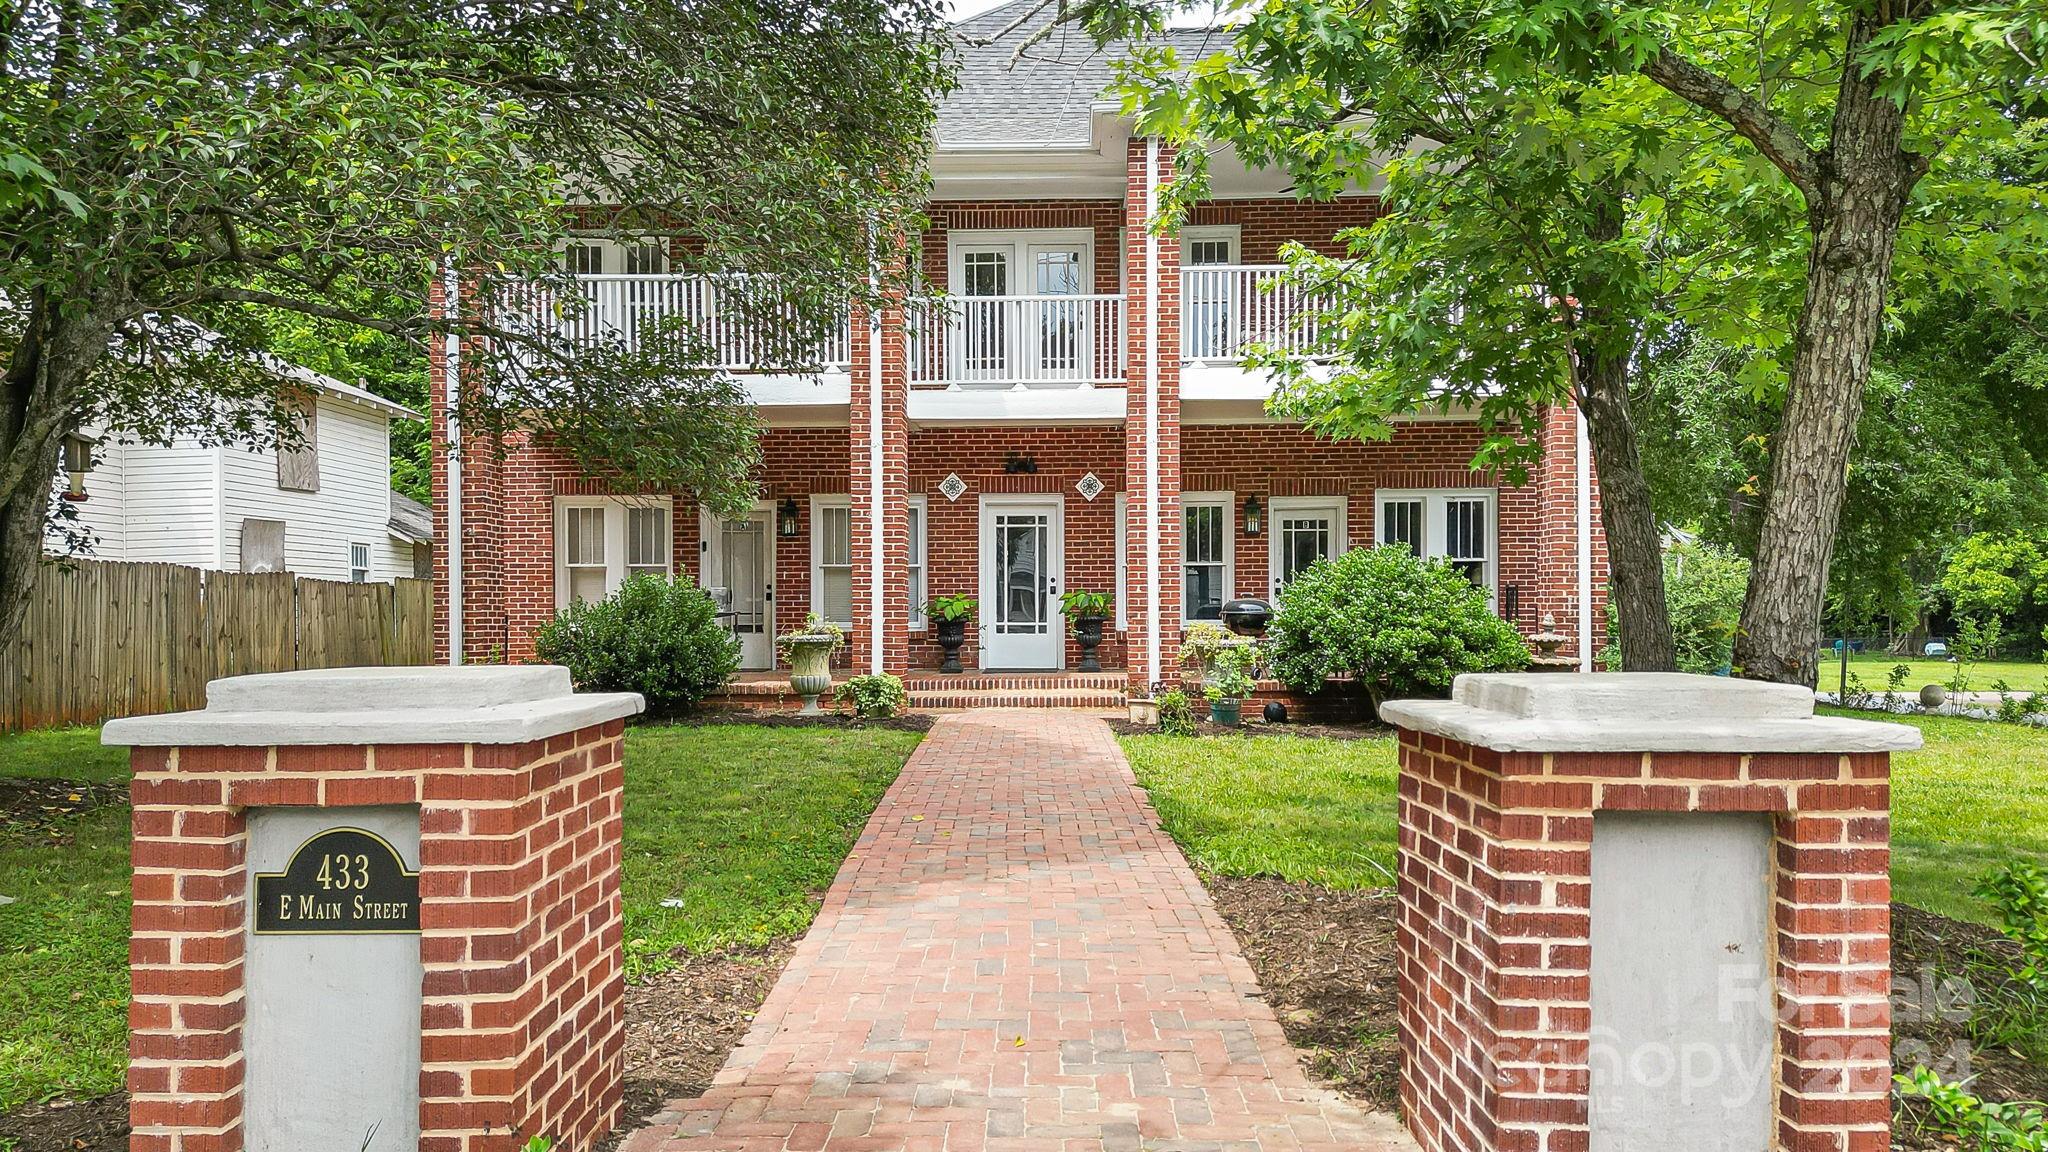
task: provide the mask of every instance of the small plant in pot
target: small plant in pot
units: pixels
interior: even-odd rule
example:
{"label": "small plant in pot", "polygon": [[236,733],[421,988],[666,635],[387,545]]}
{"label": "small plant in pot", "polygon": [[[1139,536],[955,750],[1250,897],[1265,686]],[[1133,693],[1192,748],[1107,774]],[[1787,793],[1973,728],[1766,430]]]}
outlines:
{"label": "small plant in pot", "polygon": [[1081,672],[1098,672],[1102,669],[1095,652],[1102,639],[1104,625],[1113,606],[1114,594],[1076,589],[1065,593],[1061,598],[1063,613],[1073,622],[1074,636],[1082,648]]}
{"label": "small plant in pot", "polygon": [[1198,682],[1205,681],[1215,674],[1218,660],[1223,654],[1234,651],[1249,642],[1236,636],[1214,622],[1202,621],[1190,625],[1185,632],[1179,653],[1182,663],[1193,663],[1198,668]]}
{"label": "small plant in pot", "polygon": [[778,650],[791,667],[791,690],[803,700],[801,715],[822,715],[818,700],[832,689],[830,666],[831,657],[845,642],[843,630],[811,613],[802,626],[777,637]]}
{"label": "small plant in pot", "polygon": [[1255,657],[1250,647],[1238,647],[1219,654],[1205,678],[1204,693],[1209,703],[1212,722],[1222,726],[1235,727],[1239,723],[1242,701],[1255,690],[1256,684],[1250,673]]}
{"label": "small plant in pot", "polygon": [[943,673],[960,673],[962,669],[958,654],[964,642],[965,631],[978,607],[978,602],[973,597],[962,595],[942,595],[931,598],[925,606],[926,618],[933,622],[936,637],[943,650],[944,658],[939,671]]}

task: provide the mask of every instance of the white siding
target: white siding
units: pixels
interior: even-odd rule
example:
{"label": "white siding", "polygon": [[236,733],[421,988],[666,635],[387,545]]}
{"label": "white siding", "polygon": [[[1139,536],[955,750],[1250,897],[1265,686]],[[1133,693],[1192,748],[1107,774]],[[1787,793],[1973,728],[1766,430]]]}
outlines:
{"label": "white siding", "polygon": [[319,579],[348,580],[351,542],[370,545],[373,582],[412,575],[409,555],[401,566],[388,543],[390,461],[387,420],[383,414],[325,395],[320,398],[317,425],[319,488],[317,492],[282,491],[277,485],[276,453],[232,447],[224,450],[227,535],[223,568],[238,570],[240,522],[247,517],[285,521],[285,565],[300,575]]}
{"label": "white siding", "polygon": [[167,447],[130,443],[112,449],[122,454],[123,491],[122,510],[126,517],[125,546],[119,558],[106,551],[100,555],[135,562],[160,562],[202,567],[215,566],[217,531],[217,478],[214,450],[186,440]]}
{"label": "white siding", "polygon": [[[124,446],[103,442],[95,446],[95,468],[87,477],[86,489],[89,499],[74,506],[79,514],[74,526],[90,531],[97,539],[89,555],[97,559],[126,560],[126,515],[124,505],[124,466],[127,454]],[[60,494],[66,490],[68,483],[60,457],[59,472],[53,491]],[[64,543],[61,537],[52,536],[47,543],[52,550],[60,549]]]}

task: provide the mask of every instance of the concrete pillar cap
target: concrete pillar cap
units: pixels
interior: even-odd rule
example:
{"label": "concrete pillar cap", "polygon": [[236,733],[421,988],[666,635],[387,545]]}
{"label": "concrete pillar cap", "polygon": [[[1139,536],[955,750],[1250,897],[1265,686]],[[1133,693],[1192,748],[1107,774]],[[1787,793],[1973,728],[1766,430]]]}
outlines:
{"label": "concrete pillar cap", "polygon": [[1814,693],[1802,686],[1677,673],[1597,673],[1589,674],[1467,674],[1455,678],[1451,700],[1400,700],[1383,705],[1381,716],[1399,727],[1498,751],[1529,752],[1660,752],[1886,752],[1918,748],[1922,741],[1918,729],[1902,724],[1814,715]]}
{"label": "concrete pillar cap", "polygon": [[518,666],[469,666],[359,667],[248,675],[211,681],[206,688],[207,706],[202,710],[118,719],[104,725],[102,740],[110,746],[278,746],[417,743],[518,744],[637,714],[644,709],[644,699],[637,693],[575,693],[566,667],[546,665]]}

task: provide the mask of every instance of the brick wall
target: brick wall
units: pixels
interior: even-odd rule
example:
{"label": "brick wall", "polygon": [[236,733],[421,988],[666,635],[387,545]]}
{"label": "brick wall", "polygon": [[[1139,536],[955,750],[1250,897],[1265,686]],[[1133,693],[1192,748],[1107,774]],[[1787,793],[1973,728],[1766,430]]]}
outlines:
{"label": "brick wall", "polygon": [[1247,264],[1278,264],[1281,244],[1296,240],[1325,255],[1342,256],[1346,247],[1335,239],[1341,230],[1369,225],[1380,216],[1380,202],[1377,197],[1359,196],[1319,202],[1280,197],[1211,201],[1193,207],[1188,218],[1188,225],[1236,225],[1240,229],[1239,262]]}
{"label": "brick wall", "polygon": [[1754,812],[1774,817],[1776,864],[1773,893],[1778,1014],[1778,1145],[1789,1152],[1881,1152],[1889,1146],[1889,759],[1888,754],[1502,753],[1405,730],[1401,735],[1399,797],[1402,1111],[1425,1152],[1585,1152],[1589,1138],[1591,838],[1595,811]]}
{"label": "brick wall", "polygon": [[142,749],[133,752],[132,996],[129,1089],[134,1152],[237,1152],[242,1147],[243,997],[248,807],[419,805],[421,821],[422,968],[421,1152],[508,1152],[524,1142],[515,1132],[552,1135],[561,1147],[585,1149],[615,1122],[621,1101],[623,998],[619,880],[623,724],[612,722],[530,744]]}

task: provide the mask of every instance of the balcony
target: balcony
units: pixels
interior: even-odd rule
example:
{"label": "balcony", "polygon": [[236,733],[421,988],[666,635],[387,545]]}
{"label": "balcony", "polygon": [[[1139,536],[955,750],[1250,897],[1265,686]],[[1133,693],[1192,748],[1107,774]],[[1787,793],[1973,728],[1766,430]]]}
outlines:
{"label": "balcony", "polygon": [[1122,384],[1125,370],[1125,299],[1119,295],[1020,295],[1016,296],[961,296],[910,301],[906,308],[909,383],[914,387],[942,387],[950,389],[1022,389]]}
{"label": "balcony", "polygon": [[1307,352],[1314,347],[1318,334],[1310,293],[1285,279],[1284,265],[1214,265],[1182,268],[1182,358],[1192,362],[1238,362],[1252,344],[1290,352]]}
{"label": "balcony", "polygon": [[562,337],[581,345],[622,337],[630,343],[642,332],[650,332],[674,318],[683,318],[714,349],[711,366],[733,372],[845,371],[851,359],[851,333],[844,320],[808,355],[789,356],[776,335],[797,323],[795,308],[748,301],[745,294],[752,277],[741,275],[656,275],[577,275],[583,301],[581,308],[553,308],[543,299],[535,314],[557,316]]}

